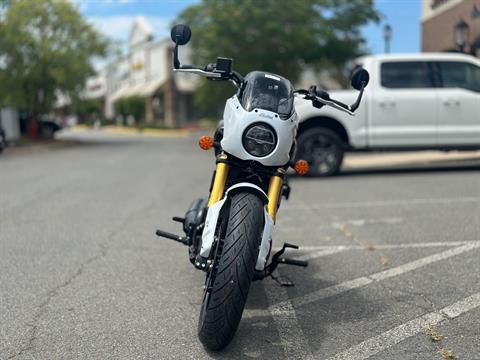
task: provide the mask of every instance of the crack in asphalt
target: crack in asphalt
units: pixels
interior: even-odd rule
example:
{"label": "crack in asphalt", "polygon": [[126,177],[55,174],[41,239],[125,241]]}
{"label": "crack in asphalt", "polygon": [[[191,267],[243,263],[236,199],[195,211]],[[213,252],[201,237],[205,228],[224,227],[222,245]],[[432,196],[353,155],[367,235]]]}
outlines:
{"label": "crack in asphalt", "polygon": [[45,300],[37,307],[37,311],[33,316],[32,322],[26,324],[30,329],[30,335],[25,345],[15,353],[7,357],[6,360],[11,360],[28,352],[34,348],[34,342],[38,337],[39,327],[38,323],[47,310],[48,306],[53,299],[56,298],[60,291],[66,288],[74,282],[78,277],[82,275],[86,268],[93,263],[107,256],[111,244],[115,235],[122,231],[127,225],[128,221],[135,213],[139,212],[148,211],[156,202],[152,200],[148,205],[138,210],[134,211],[125,218],[119,225],[115,226],[113,231],[107,235],[107,240],[105,243],[99,244],[100,252],[84,261],[73,274],[62,283],[47,292]]}
{"label": "crack in asphalt", "polygon": [[39,328],[38,323],[41,318],[44,314],[50,302],[58,295],[59,291],[69,286],[78,277],[84,272],[85,268],[89,266],[92,263],[107,255],[107,247],[101,243],[101,252],[91,257],[81,264],[75,273],[73,274],[66,280],[61,284],[55,287],[47,292],[46,298],[38,307],[37,311],[33,317],[33,321],[26,325],[31,328],[30,332],[30,336],[28,339],[27,344],[16,353],[8,357],[7,356],[7,360],[13,359],[33,349],[33,344],[37,338]]}
{"label": "crack in asphalt", "polygon": [[[390,294],[395,300],[399,302],[411,304],[417,307],[428,311],[429,310],[433,311],[438,312],[438,309],[432,300],[428,298],[426,294],[415,291],[411,289],[406,289],[392,288],[387,284],[380,282],[376,283],[385,290],[388,290]],[[429,305],[427,306],[423,306],[419,304],[414,301],[404,301],[398,298],[395,294],[396,291],[399,295],[416,296],[422,298],[423,301]],[[370,276],[365,276],[368,278]]]}

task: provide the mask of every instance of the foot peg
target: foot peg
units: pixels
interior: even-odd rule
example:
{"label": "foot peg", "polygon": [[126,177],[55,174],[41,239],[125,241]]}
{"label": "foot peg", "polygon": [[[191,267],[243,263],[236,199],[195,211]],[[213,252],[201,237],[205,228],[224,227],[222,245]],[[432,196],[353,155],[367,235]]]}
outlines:
{"label": "foot peg", "polygon": [[278,263],[283,264],[298,266],[302,267],[306,267],[308,266],[308,262],[307,261],[299,260],[284,258],[279,258],[277,259]]}
{"label": "foot peg", "polygon": [[297,249],[300,248],[296,245],[287,243],[284,243],[283,247],[278,252],[273,255],[272,260],[272,265],[273,263],[280,264],[284,264],[298,266],[305,267],[309,266],[307,261],[297,260],[281,257],[287,248]]}
{"label": "foot peg", "polygon": [[167,232],[160,230],[156,230],[156,235],[160,237],[162,237],[179,242],[185,245],[190,245],[190,242],[188,237],[184,237]]}

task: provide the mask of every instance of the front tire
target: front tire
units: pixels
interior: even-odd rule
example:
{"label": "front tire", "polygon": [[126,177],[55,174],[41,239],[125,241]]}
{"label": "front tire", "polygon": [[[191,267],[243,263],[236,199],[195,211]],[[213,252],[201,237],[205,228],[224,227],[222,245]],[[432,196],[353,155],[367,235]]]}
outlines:
{"label": "front tire", "polygon": [[213,267],[207,276],[206,286],[198,326],[198,336],[204,347],[210,350],[220,350],[227,346],[232,340],[240,322],[254,272],[255,265],[258,257],[264,223],[263,201],[255,195],[250,193],[239,193],[232,196],[225,236],[220,236]]}
{"label": "front tire", "polygon": [[297,159],[302,159],[308,161],[310,168],[307,176],[320,177],[331,176],[338,173],[342,164],[344,155],[344,149],[345,145],[337,134],[333,131],[329,129],[320,127],[315,127],[302,132],[299,136],[297,142]]}

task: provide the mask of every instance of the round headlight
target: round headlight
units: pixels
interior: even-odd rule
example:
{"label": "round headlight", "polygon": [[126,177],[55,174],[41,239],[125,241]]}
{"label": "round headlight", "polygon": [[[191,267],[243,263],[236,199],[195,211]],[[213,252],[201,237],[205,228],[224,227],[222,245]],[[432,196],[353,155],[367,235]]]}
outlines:
{"label": "round headlight", "polygon": [[257,123],[249,126],[245,131],[242,138],[242,142],[245,149],[250,155],[257,157],[264,157],[272,153],[276,146],[277,142],[277,137],[275,132],[273,128],[267,124],[261,123]]}

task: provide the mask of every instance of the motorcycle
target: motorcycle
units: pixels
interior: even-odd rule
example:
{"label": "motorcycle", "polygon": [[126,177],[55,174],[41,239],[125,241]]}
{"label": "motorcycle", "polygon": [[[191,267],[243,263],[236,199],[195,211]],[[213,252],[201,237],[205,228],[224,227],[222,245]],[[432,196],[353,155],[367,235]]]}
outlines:
{"label": "motorcycle", "polygon": [[253,71],[244,76],[232,69],[233,59],[218,57],[216,63],[201,67],[180,64],[177,49],[191,39],[191,31],[189,26],[178,24],[171,31],[171,37],[175,45],[173,51],[173,66],[175,72],[196,74],[214,81],[231,81],[237,89],[236,93],[226,101],[223,119],[212,137],[202,136],[199,141],[200,148],[204,150],[214,149],[216,157],[216,167],[210,187],[209,197],[196,199],[183,217],[174,217],[173,220],[182,223],[185,236],[180,236],[158,229],[156,235],[188,245],[189,260],[195,268],[206,273],[203,298],[198,324],[198,336],[205,348],[212,350],[221,350],[230,343],[239,325],[252,281],[260,280],[272,275],[279,264],[307,267],[307,262],[282,256],[287,248],[298,249],[296,245],[287,243],[270,258],[272,247],[272,233],[282,198],[289,199],[290,187],[286,178],[286,172],[291,166],[299,176],[308,173],[308,163],[302,160],[292,163],[295,156],[295,140],[298,124],[293,101],[296,96],[311,101],[314,107],[330,106],[352,115],[359,106],[363,92],[369,81],[369,73],[363,69],[358,69],[352,77],[351,85],[360,92],[355,103],[348,105],[331,98],[326,91],[318,90],[313,86],[306,90],[294,90],[289,80],[279,75],[261,71]]}

